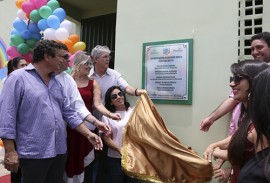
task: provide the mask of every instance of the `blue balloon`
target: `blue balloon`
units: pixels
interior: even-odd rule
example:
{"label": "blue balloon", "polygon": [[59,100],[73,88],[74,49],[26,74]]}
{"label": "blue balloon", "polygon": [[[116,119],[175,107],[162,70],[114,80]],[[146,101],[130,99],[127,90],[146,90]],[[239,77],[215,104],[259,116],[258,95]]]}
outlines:
{"label": "blue balloon", "polygon": [[60,27],[60,22],[59,18],[55,15],[50,15],[47,20],[47,24],[50,28],[57,29]]}
{"label": "blue balloon", "polygon": [[40,31],[40,30],[37,25],[37,23],[32,22],[28,25],[28,29],[33,33],[41,32]]}
{"label": "blue balloon", "polygon": [[11,32],[11,35],[19,35],[19,31],[17,31],[17,30],[13,28]]}
{"label": "blue balloon", "polygon": [[48,28],[47,21],[46,19],[42,19],[38,21],[38,28],[42,31],[43,31]]}
{"label": "blue balloon", "polygon": [[26,23],[22,20],[18,18],[16,18],[13,23],[13,26],[16,30],[21,31],[28,29],[27,28],[27,27]]}
{"label": "blue balloon", "polygon": [[31,36],[31,37],[36,39],[39,40],[41,39],[41,34],[39,33],[33,33]]}
{"label": "blue balloon", "polygon": [[64,9],[62,8],[58,8],[53,11],[53,15],[56,15],[59,19],[61,23],[66,17],[66,13]]}
{"label": "blue balloon", "polygon": [[20,33],[19,33],[22,38],[25,39],[29,39],[30,38],[32,34],[30,30],[26,29],[27,30],[20,31]]}

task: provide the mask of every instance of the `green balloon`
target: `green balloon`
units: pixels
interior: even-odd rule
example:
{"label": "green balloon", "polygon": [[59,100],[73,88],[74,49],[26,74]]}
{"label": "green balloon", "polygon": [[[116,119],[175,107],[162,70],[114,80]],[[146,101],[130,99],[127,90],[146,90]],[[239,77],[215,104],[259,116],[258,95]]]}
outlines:
{"label": "green balloon", "polygon": [[38,10],[32,10],[30,14],[30,20],[34,21],[32,22],[37,22],[43,18],[41,17]]}
{"label": "green balloon", "polygon": [[38,40],[34,38],[29,38],[31,39],[27,39],[26,42],[26,43],[29,47],[30,48],[34,48],[36,44],[36,43]]}
{"label": "green balloon", "polygon": [[52,13],[52,9],[48,6],[43,6],[39,9],[39,13],[41,17],[47,19]]}
{"label": "green balloon", "polygon": [[11,46],[15,46],[16,47],[16,45],[14,45],[10,40],[9,45]]}
{"label": "green balloon", "polygon": [[53,11],[58,8],[60,8],[60,5],[58,1],[56,0],[52,0],[48,2],[47,5],[48,6],[50,7],[52,11]]}
{"label": "green balloon", "polygon": [[22,43],[24,43],[24,39],[19,35],[15,35],[15,34],[11,36],[11,43],[16,46],[17,46]]}
{"label": "green balloon", "polygon": [[21,44],[17,46],[17,49],[19,53],[23,55],[28,53],[29,52],[29,48],[27,44],[25,43],[21,43]]}

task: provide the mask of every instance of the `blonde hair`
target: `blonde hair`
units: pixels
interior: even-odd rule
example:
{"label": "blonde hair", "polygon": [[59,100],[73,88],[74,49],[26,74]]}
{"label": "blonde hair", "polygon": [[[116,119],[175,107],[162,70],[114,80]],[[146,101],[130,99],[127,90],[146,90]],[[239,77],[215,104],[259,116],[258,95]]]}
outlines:
{"label": "blonde hair", "polygon": [[70,74],[72,77],[79,72],[79,69],[81,65],[87,63],[89,61],[91,61],[92,63],[91,57],[88,55],[86,55],[86,52],[81,52],[77,53],[74,57],[71,70],[71,74]]}

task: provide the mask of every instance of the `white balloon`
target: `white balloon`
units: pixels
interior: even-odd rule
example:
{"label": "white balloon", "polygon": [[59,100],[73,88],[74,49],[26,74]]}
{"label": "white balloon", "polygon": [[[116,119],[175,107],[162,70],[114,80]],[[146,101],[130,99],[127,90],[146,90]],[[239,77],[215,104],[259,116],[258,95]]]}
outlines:
{"label": "white balloon", "polygon": [[55,36],[57,40],[63,41],[67,39],[68,39],[69,35],[69,32],[64,28],[58,28],[55,32]]}
{"label": "white balloon", "polygon": [[67,20],[65,20],[61,22],[60,27],[61,28],[65,28],[69,33],[70,34],[71,33],[73,28],[73,24],[69,21]]}
{"label": "white balloon", "polygon": [[20,8],[17,12],[17,17],[18,17],[23,20],[28,20],[27,16],[26,18],[26,13],[21,9]]}
{"label": "white balloon", "polygon": [[46,30],[45,28],[43,35],[44,33],[44,39],[52,40],[56,40],[55,34],[56,30],[52,28],[47,28]]}

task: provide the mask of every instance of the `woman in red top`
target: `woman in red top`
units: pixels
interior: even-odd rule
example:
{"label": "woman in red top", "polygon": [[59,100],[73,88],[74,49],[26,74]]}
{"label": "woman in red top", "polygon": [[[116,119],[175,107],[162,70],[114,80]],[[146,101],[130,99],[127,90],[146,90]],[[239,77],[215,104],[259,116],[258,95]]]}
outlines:
{"label": "woman in red top", "polygon": [[[67,153],[68,155],[67,160],[66,171],[68,179],[68,183],[74,182],[78,183],[85,182],[91,182],[91,162],[95,159],[93,146],[89,143],[87,139],[76,131],[69,128],[67,128],[67,146],[68,144]],[[101,94],[101,90],[98,83],[88,77],[92,64],[90,56],[82,52],[75,54],[73,62],[71,71],[71,75],[74,79],[77,85],[78,89],[85,104],[88,110],[92,113],[92,109],[93,105],[100,113],[110,118],[116,119],[120,119],[120,115],[116,113],[112,113],[106,109],[102,103]],[[90,130],[94,131],[96,127],[91,124],[86,122],[85,124]]]}

